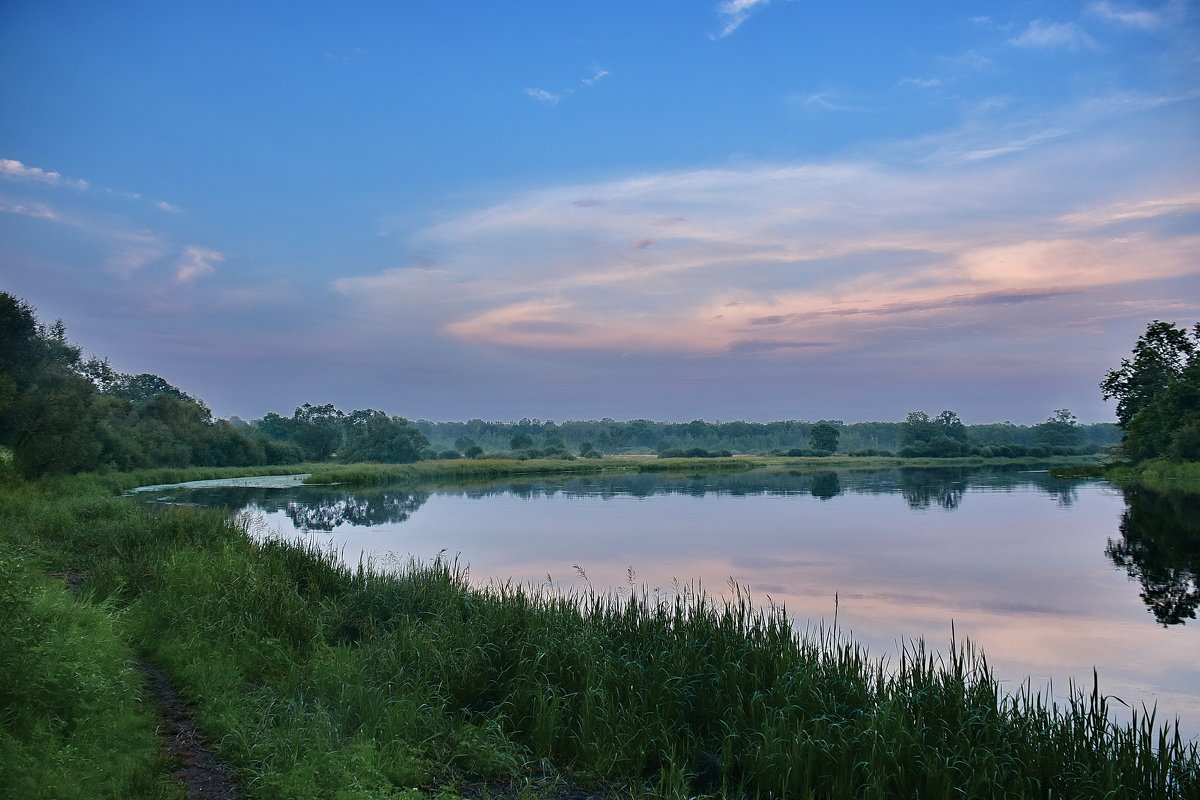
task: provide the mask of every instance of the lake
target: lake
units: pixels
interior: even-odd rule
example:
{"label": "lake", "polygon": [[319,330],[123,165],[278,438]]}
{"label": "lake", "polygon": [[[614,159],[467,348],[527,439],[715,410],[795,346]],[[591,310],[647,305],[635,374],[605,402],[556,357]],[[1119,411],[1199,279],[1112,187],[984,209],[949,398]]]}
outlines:
{"label": "lake", "polygon": [[1090,689],[1095,666],[1102,691],[1136,707],[1157,705],[1160,719],[1180,716],[1186,736],[1200,736],[1200,629],[1193,616],[1200,601],[1200,497],[1120,490],[1102,481],[1058,480],[1047,473],[994,467],[821,472],[788,470],[686,475],[623,473],[409,489],[349,491],[335,487],[158,489],[155,501],[197,503],[248,513],[256,535],[302,536],[333,545],[350,564],[365,558],[384,568],[443,555],[468,568],[472,582],[512,581],[567,590],[582,586],[617,592],[644,585],[669,593],[697,583],[714,596],[728,595],[735,581],[760,601],[782,603],[800,628],[836,623],[874,654],[894,658],[905,641],[921,637],[933,648],[945,650],[953,634],[981,646],[1003,684],[1013,688],[1028,678],[1034,688],[1063,697],[1071,680]]}

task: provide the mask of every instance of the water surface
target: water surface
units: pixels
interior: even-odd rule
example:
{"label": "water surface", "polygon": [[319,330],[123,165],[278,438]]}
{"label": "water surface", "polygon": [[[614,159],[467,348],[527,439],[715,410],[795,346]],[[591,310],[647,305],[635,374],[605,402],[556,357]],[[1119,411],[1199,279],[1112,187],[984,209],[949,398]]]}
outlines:
{"label": "water surface", "polygon": [[473,486],[367,491],[315,487],[160,490],[153,496],[173,502],[195,502],[249,511],[263,534],[308,536],[335,545],[352,564],[366,557],[383,566],[445,554],[467,566],[474,582],[504,581],[626,591],[632,584],[664,589],[698,584],[719,597],[734,580],[760,599],[784,604],[799,627],[836,621],[875,654],[893,657],[905,641],[922,637],[932,646],[945,649],[953,631],[982,647],[998,676],[1010,686],[1026,681],[1061,698],[1072,680],[1090,687],[1094,665],[1103,691],[1136,706],[1158,704],[1160,717],[1181,716],[1188,736],[1200,734],[1200,633],[1194,615],[1200,600],[1200,498],[1137,492],[1127,494],[1101,481],[1061,481],[1044,472],[962,468],[819,472],[775,471],[694,475],[616,474],[499,482]]}

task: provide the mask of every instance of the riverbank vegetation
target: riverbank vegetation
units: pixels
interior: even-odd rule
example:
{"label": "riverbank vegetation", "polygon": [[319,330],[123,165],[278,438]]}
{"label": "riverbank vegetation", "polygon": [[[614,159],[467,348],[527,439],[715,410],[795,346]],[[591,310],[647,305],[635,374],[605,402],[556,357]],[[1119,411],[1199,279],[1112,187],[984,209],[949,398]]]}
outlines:
{"label": "riverbank vegetation", "polygon": [[[154,511],[113,496],[113,492],[163,475],[59,477],[0,489],[0,532],[10,585],[38,585],[44,604],[75,607],[99,620],[88,637],[58,634],[57,621],[36,636],[13,636],[4,657],[21,660],[53,642],[55,660],[75,665],[90,652],[103,662],[90,671],[69,670],[58,693],[76,698],[66,705],[29,688],[24,670],[3,670],[5,763],[23,767],[3,774],[7,784],[75,758],[72,740],[87,709],[109,708],[130,735],[102,737],[118,785],[141,787],[123,796],[154,796],[163,778],[138,710],[145,692],[127,669],[128,653],[139,651],[169,674],[252,797],[445,797],[510,790],[524,796],[724,797],[1099,796],[1142,798],[1188,796],[1200,789],[1200,755],[1172,727],[1145,715],[1113,725],[1102,690],[1082,686],[1069,704],[1053,707],[1028,687],[1005,693],[968,643],[954,643],[940,656],[914,642],[896,663],[881,664],[834,629],[796,632],[782,609],[758,606],[741,590],[717,600],[695,588],[664,595],[634,586],[619,594],[566,594],[507,585],[474,588],[451,563],[414,564],[391,575],[343,566],[335,554],[280,541],[257,541],[219,512],[176,506]],[[79,595],[38,575],[72,575]],[[87,770],[60,766],[59,773],[85,781]],[[9,720],[32,717],[42,721],[18,729]],[[38,619],[28,605],[19,616]]]}
{"label": "riverbank vegetation", "polygon": [[1108,372],[1101,386],[1105,398],[1117,400],[1118,424],[1122,433],[1120,447],[1113,453],[1120,459],[1105,465],[1071,467],[1058,471],[1063,477],[1078,476],[1104,477],[1119,483],[1137,485],[1155,490],[1200,493],[1200,322],[1189,329],[1156,320],[1149,324],[1133,349],[1131,358],[1123,359],[1119,367]]}

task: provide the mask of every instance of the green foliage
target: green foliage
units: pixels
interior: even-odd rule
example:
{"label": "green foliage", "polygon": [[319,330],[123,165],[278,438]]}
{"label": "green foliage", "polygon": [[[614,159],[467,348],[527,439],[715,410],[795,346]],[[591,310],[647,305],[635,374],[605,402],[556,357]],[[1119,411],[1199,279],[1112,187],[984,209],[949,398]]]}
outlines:
{"label": "green foliage", "polygon": [[1164,456],[1187,460],[1200,458],[1200,322],[1190,330],[1156,320],[1149,325],[1134,347],[1132,359],[1123,359],[1119,368],[1109,372],[1101,385],[1104,399],[1117,399],[1117,416],[1124,433],[1122,447],[1127,455],[1137,461]]}
{"label": "green foliage", "polygon": [[127,375],[116,372],[107,362],[94,358],[84,361],[78,348],[68,342],[63,324],[40,325],[31,307],[9,294],[0,292],[0,443],[11,455],[11,467],[27,476],[112,468],[125,470],[158,466],[280,464],[299,460],[296,450],[220,420],[214,422],[209,408],[156,375]]}
{"label": "green foliage", "polygon": [[809,433],[809,445],[811,449],[822,450],[832,453],[837,451],[840,433],[838,424],[827,422],[821,422],[812,426]]}
{"label": "green foliage", "polygon": [[967,429],[954,411],[945,410],[934,418],[921,411],[910,412],[900,427],[899,439],[902,446],[898,454],[904,457],[933,457],[944,458],[965,456],[971,453]]}
{"label": "green foliage", "polygon": [[[412,463],[422,458],[423,452],[429,445],[428,440],[406,419],[371,410],[366,412],[355,412],[359,417],[351,429],[348,442],[339,452],[339,457],[346,462]],[[456,451],[450,451],[455,459],[458,455]]]}
{"label": "green foliage", "polygon": [[0,715],[0,796],[74,798],[121,797],[170,798],[178,795],[158,755],[158,743],[149,712],[142,703],[143,686],[140,675],[131,667],[131,651],[121,640],[110,608],[91,605],[71,597],[63,584],[38,576],[10,550],[0,550]]}

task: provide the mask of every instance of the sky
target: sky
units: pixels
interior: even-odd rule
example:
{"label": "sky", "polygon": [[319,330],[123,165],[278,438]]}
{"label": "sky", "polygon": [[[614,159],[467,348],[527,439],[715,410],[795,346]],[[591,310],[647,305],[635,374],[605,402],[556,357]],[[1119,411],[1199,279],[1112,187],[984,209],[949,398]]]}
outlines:
{"label": "sky", "polygon": [[956,410],[964,421],[1038,423],[1065,406],[1087,423],[1114,419],[1097,386],[1154,318],[1190,325],[1200,319],[1200,0],[854,3],[811,0],[312,2],[6,0],[0,7],[0,287],[34,305],[41,321],[65,320],[70,339],[125,373],[153,372],[206,402],[219,417],[288,413],[304,402],[380,410],[414,419],[898,420],[911,410]]}

